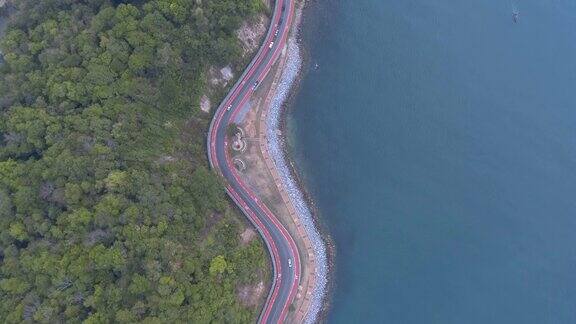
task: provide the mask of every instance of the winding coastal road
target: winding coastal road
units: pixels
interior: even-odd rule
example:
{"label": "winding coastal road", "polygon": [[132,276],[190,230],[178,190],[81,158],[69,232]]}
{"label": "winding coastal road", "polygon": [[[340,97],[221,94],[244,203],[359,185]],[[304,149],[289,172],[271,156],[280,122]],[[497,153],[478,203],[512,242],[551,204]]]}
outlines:
{"label": "winding coastal road", "polygon": [[227,137],[227,127],[254,93],[280,55],[286,43],[294,13],[294,0],[276,0],[270,26],[264,41],[258,52],[242,75],[218,108],[211,123],[208,138],[208,154],[211,166],[218,173],[222,175],[226,183],[226,191],[257,229],[263,238],[271,255],[273,267],[273,278],[272,287],[259,319],[259,323],[281,323],[285,320],[288,310],[296,295],[299,287],[301,266],[299,253],[295,243],[289,233],[265,204],[260,201],[254,192],[240,177],[230,158]]}

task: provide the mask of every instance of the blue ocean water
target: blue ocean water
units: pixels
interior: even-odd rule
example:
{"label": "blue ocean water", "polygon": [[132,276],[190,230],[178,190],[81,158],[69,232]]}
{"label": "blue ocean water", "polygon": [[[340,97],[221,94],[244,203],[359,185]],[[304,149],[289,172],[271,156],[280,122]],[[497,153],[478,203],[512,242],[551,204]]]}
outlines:
{"label": "blue ocean water", "polygon": [[[310,59],[288,121],[292,144],[298,168],[318,206],[321,218],[336,245],[336,274],[329,323],[576,323],[576,2],[572,0],[518,0],[514,2],[498,0],[321,0],[311,2],[303,27],[303,37]],[[513,10],[520,12],[517,24],[512,19]]]}

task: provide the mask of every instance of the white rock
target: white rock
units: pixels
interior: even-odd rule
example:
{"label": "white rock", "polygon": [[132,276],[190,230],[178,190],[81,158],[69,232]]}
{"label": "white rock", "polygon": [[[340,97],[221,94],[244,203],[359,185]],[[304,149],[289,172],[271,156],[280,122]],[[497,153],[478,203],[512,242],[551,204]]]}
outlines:
{"label": "white rock", "polygon": [[203,95],[200,100],[200,106],[201,110],[207,113],[209,113],[211,108],[211,104],[210,100],[207,95]]}
{"label": "white rock", "polygon": [[300,49],[294,40],[290,39],[288,46],[288,57],[276,94],[272,100],[270,110],[267,116],[267,127],[268,149],[273,160],[277,168],[282,182],[284,186],[311,241],[316,261],[316,285],[311,296],[310,310],[304,320],[307,323],[314,323],[321,309],[326,289],[328,272],[328,267],[326,249],[324,242],[315,226],[311,213],[301,191],[292,177],[291,173],[282,151],[282,139],[277,132],[280,120],[282,104],[287,98],[289,91],[295,80],[299,72],[301,65]]}
{"label": "white rock", "polygon": [[220,72],[222,77],[225,81],[230,81],[234,76],[234,75],[230,66],[227,66],[221,69],[220,68]]}

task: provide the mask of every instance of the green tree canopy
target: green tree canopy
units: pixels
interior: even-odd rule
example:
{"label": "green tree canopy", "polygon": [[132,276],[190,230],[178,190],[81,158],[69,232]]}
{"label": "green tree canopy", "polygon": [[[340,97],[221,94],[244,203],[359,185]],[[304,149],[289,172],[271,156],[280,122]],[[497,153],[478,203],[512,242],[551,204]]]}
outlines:
{"label": "green tree canopy", "polygon": [[255,321],[257,309],[243,307],[236,296],[236,286],[263,280],[254,275],[267,266],[264,251],[259,240],[243,247],[238,243],[239,222],[225,197],[223,186],[208,168],[203,147],[209,119],[199,112],[198,102],[209,66],[226,62],[240,69],[245,64],[234,31],[244,19],[249,19],[261,9],[260,0],[141,0],[137,1],[101,0],[19,0],[8,30],[0,45],[5,59],[0,71],[0,322],[78,323],[143,322],[233,323]]}

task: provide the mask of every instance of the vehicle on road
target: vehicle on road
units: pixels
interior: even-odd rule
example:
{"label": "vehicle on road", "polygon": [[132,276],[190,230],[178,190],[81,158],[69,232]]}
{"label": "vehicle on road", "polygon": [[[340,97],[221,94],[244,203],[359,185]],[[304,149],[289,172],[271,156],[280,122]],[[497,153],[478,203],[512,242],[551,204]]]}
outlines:
{"label": "vehicle on road", "polygon": [[294,11],[293,0],[279,0],[274,3],[282,7],[281,13],[279,7],[275,6],[275,16],[276,21],[271,24],[269,33],[274,35],[261,44],[261,50],[252,60],[242,77],[242,81],[231,89],[229,96],[221,111],[217,111],[211,123],[207,146],[210,164],[225,179],[227,191],[230,196],[248,218],[256,225],[268,247],[269,252],[274,264],[275,277],[270,293],[270,297],[264,306],[258,322],[265,324],[274,323],[283,323],[297,294],[300,280],[300,257],[294,240],[281,223],[276,221],[274,215],[256,196],[238,175],[229,155],[226,127],[232,122],[234,116],[232,112],[248,100],[258,88],[260,82],[264,80],[282,50],[286,45],[287,37],[281,37],[288,32]]}

